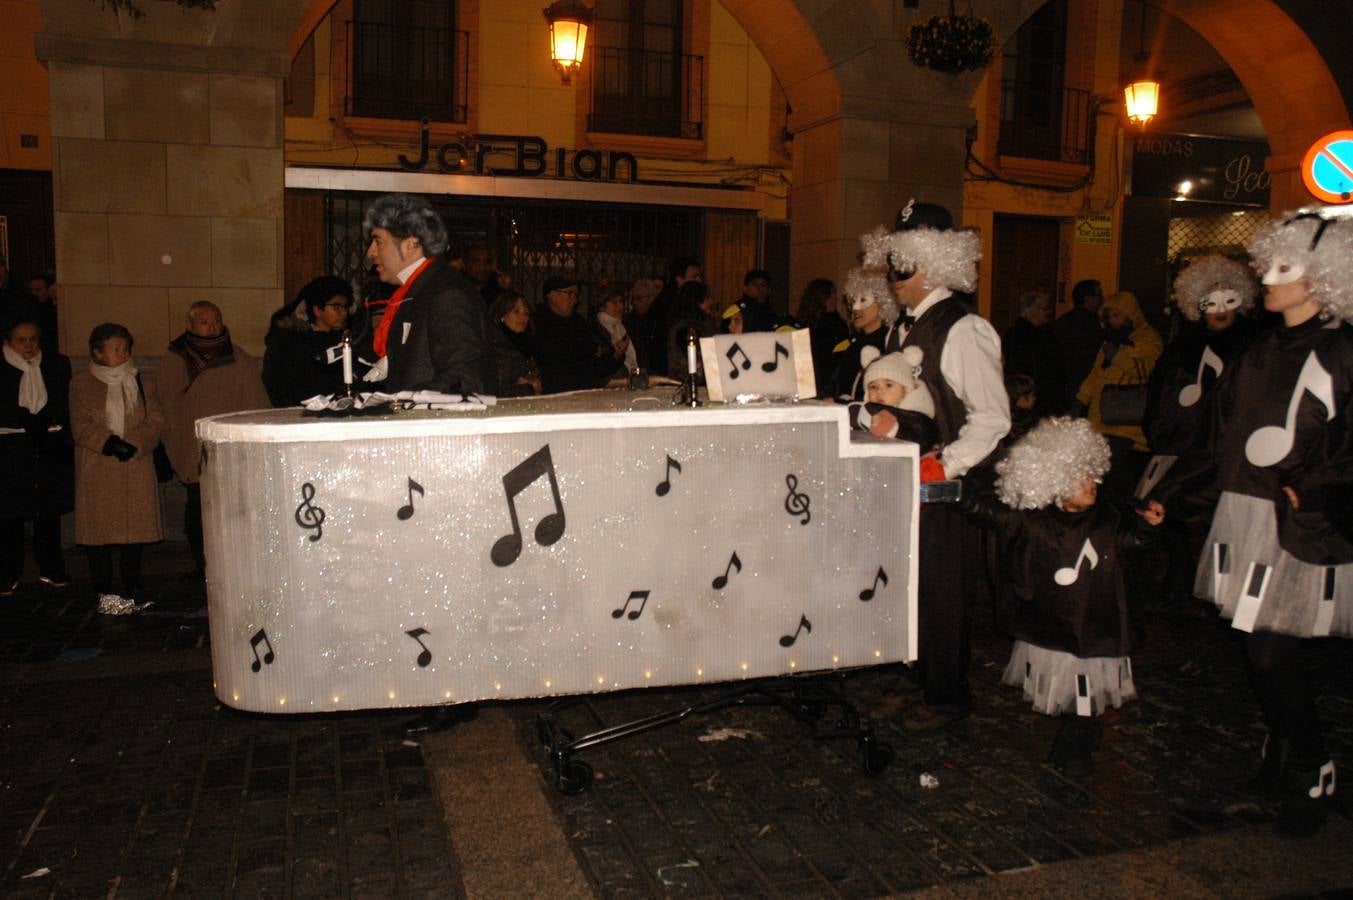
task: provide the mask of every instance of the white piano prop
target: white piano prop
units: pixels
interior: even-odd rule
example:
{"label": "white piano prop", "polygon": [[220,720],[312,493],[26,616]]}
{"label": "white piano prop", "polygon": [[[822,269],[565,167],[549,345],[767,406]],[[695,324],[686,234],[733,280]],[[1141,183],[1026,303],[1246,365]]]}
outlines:
{"label": "white piano prop", "polygon": [[306,417],[297,409],[238,413],[199,421],[214,681],[218,698],[233,708],[264,713],[303,713],[430,705],[734,681],[913,660],[916,656],[916,447],[899,441],[852,441],[844,407],[811,403],[673,407],[670,394],[609,391],[501,403],[483,412],[404,411],[346,419]]}

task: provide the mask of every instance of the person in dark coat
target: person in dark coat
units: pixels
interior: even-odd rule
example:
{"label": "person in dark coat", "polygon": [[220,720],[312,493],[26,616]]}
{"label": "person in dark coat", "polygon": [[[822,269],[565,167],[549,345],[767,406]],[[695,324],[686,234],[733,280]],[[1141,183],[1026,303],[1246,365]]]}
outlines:
{"label": "person in dark coat", "polygon": [[536,352],[544,393],[556,393],[597,388],[616,370],[624,356],[628,341],[609,346],[603,344],[593,326],[576,311],[578,300],[577,280],[569,277],[556,276],[547,279],[543,287],[545,304],[535,318],[536,334]]}
{"label": "person in dark coat", "polygon": [[40,327],[33,321],[23,321],[8,327],[3,346],[4,365],[0,365],[0,462],[3,466],[0,495],[0,596],[14,595],[24,570],[24,521],[33,522],[33,554],[38,566],[40,583],[49,587],[64,587],[72,581],[66,571],[61,542],[60,517],[73,508],[73,446],[70,434],[68,396],[71,377],[71,363],[64,355],[42,352]]}
{"label": "person in dark coat", "polygon": [[774,331],[779,323],[778,317],[770,305],[770,298],[772,281],[769,272],[763,269],[752,269],[745,273],[743,284],[743,295],[739,302],[743,322],[742,328],[744,333]]}
{"label": "person in dark coat", "polygon": [[1136,612],[1132,576],[1138,555],[1150,544],[1165,512],[1158,502],[1132,516],[1097,500],[1097,485],[1110,466],[1108,442],[1083,419],[1055,418],[1045,420],[1014,445],[997,467],[996,502],[982,491],[962,491],[958,512],[995,533],[1005,577],[1000,585],[998,607],[1003,625],[1016,640],[1002,682],[1020,686],[1036,711],[1059,718],[1060,726],[1048,761],[1071,776],[1086,776],[1093,770],[1094,717],[1136,696],[1129,655],[1144,636],[1143,618]]}
{"label": "person in dark coat", "polygon": [[861,269],[853,269],[846,275],[844,290],[850,308],[850,329],[848,338],[833,347],[829,389],[834,399],[844,403],[862,399],[864,388],[861,377],[870,359],[900,349],[900,338],[896,324],[901,312],[884,275]]}
{"label": "person in dark coat", "polygon": [[636,354],[636,362],[643,372],[655,372],[651,351],[655,341],[665,344],[666,336],[666,323],[664,317],[657,311],[656,300],[662,289],[662,282],[658,279],[641,278],[635,281],[629,292],[629,309],[624,315],[622,320]]}
{"label": "person in dark coat", "polygon": [[683,378],[685,360],[684,345],[678,361],[669,360],[669,332],[676,306],[678,293],[682,286],[690,282],[703,282],[703,271],[699,262],[693,258],[684,256],[672,259],[668,266],[667,278],[654,302],[650,313],[661,326],[648,333],[649,344],[647,355],[649,372],[667,375],[674,366],[674,362],[680,365]]}
{"label": "person in dark coat", "polygon": [[296,406],[312,396],[338,393],[344,390],[341,356],[330,358],[329,349],[342,342],[343,331],[347,330],[354,300],[351,286],[343,279],[333,276],[322,276],[311,281],[301,290],[299,299],[305,311],[305,322],[298,322],[290,327],[278,328],[268,336],[262,371],[263,382],[274,407]]}
{"label": "person in dark coat", "polygon": [[1073,308],[1057,319],[1052,326],[1059,354],[1060,366],[1070,403],[1075,390],[1079,387],[1090,372],[1103,340],[1099,311],[1104,301],[1104,293],[1098,280],[1082,280],[1075,285],[1072,292]]}
{"label": "person in dark coat", "polygon": [[534,358],[534,337],[529,306],[521,292],[511,288],[498,293],[489,308],[490,338],[497,366],[498,397],[534,396],[542,393],[542,385],[537,365]]}
{"label": "person in dark coat", "polygon": [[1037,399],[1035,411],[1039,416],[1055,415],[1065,411],[1069,400],[1056,337],[1051,328],[1054,312],[1051,296],[1044,293],[1026,292],[1019,297],[1019,318],[1007,330],[1002,339],[1004,378],[1020,373],[1034,379]]}
{"label": "person in dark coat", "polygon": [[426,390],[448,393],[496,393],[496,373],[489,342],[485,304],[475,287],[464,275],[445,264],[441,257],[449,245],[445,227],[427,200],[411,195],[384,195],[373,202],[364,219],[364,232],[371,237],[366,255],[383,283],[397,285],[371,338],[377,362],[365,380],[378,381],[384,375],[383,391]]}
{"label": "person in dark coat", "polygon": [[834,348],[849,337],[849,327],[840,313],[840,300],[834,283],[830,279],[820,278],[810,280],[801,297],[795,315],[803,327],[809,328],[811,349],[814,366],[815,379],[819,397],[826,397],[831,395],[831,380],[834,368]]}
{"label": "person in dark coat", "polygon": [[[667,331],[667,342],[668,376],[681,381],[688,376],[688,361],[686,349],[689,335],[693,330],[697,340],[719,334],[720,322],[717,304],[707,285],[700,281],[687,281],[680,289],[670,315]],[[697,378],[703,384],[703,361],[697,350]]]}

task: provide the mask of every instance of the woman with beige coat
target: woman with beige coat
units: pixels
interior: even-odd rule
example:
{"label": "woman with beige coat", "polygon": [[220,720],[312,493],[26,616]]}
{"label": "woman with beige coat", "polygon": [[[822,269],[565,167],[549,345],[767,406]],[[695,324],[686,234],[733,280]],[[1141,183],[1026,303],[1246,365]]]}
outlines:
{"label": "woman with beige coat", "polygon": [[[143,545],[162,539],[157,480],[153,455],[165,422],[154,380],[141,381],[131,358],[132,336],[124,326],[107,322],[93,329],[88,342],[92,358],[88,370],[73,376],[70,389],[71,430],[75,443],[75,541],[86,548],[101,612],[126,612],[136,608],[133,595],[141,590],[140,574]],[[112,573],[113,549],[120,549],[121,595],[114,593]]]}

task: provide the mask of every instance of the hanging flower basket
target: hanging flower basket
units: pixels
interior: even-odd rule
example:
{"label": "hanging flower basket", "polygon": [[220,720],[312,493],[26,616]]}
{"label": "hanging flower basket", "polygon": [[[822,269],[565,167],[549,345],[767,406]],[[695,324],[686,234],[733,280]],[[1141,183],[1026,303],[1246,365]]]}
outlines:
{"label": "hanging flower basket", "polygon": [[907,35],[908,54],[916,65],[951,74],[984,68],[991,62],[996,48],[996,33],[994,27],[986,20],[971,16],[950,14],[945,16],[932,16],[912,24]]}

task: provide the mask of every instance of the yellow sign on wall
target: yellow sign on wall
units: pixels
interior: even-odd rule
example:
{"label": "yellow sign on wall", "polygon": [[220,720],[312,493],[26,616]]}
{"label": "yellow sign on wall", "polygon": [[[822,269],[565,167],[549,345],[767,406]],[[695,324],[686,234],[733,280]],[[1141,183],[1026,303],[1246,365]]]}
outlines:
{"label": "yellow sign on wall", "polygon": [[1112,220],[1110,215],[1101,213],[1077,216],[1075,225],[1076,239],[1077,243],[1098,244],[1106,245],[1111,243],[1112,231]]}

